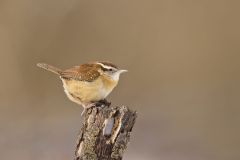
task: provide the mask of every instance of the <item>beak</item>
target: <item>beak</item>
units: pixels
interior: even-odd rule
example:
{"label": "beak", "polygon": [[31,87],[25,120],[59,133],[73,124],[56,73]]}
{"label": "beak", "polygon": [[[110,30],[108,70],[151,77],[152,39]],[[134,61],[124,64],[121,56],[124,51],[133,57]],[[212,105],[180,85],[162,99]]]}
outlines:
{"label": "beak", "polygon": [[120,75],[122,73],[128,72],[128,70],[119,70]]}

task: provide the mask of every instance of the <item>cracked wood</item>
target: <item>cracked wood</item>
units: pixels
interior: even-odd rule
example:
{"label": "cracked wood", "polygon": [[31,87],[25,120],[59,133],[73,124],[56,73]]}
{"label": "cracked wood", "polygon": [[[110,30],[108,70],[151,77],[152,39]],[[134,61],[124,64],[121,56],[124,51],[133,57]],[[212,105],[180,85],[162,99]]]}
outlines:
{"label": "cracked wood", "polygon": [[77,145],[75,153],[75,160],[122,160],[123,154],[127,147],[127,145],[130,140],[130,135],[135,122],[137,116],[135,111],[131,111],[130,109],[125,106],[117,107],[111,107],[110,103],[104,103],[99,104],[95,107],[88,109],[84,116],[84,120],[79,137],[77,141]]}

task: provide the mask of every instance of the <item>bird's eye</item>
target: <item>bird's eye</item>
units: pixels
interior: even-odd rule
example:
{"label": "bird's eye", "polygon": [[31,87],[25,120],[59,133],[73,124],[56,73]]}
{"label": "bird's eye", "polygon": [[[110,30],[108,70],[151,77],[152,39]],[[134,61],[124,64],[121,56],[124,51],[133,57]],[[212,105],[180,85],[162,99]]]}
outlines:
{"label": "bird's eye", "polygon": [[114,70],[110,68],[109,71],[113,71]]}

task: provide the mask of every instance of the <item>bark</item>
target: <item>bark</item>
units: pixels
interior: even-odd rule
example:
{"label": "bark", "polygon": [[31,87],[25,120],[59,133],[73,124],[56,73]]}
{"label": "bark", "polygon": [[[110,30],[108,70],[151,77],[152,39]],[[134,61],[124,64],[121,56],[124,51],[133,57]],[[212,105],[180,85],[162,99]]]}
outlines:
{"label": "bark", "polygon": [[127,106],[115,107],[111,107],[110,103],[105,102],[98,105],[87,110],[84,116],[84,120],[82,128],[78,138],[77,143],[75,154],[75,160],[121,160],[124,152],[130,139],[130,135],[135,122],[137,116],[135,111],[130,110]]}

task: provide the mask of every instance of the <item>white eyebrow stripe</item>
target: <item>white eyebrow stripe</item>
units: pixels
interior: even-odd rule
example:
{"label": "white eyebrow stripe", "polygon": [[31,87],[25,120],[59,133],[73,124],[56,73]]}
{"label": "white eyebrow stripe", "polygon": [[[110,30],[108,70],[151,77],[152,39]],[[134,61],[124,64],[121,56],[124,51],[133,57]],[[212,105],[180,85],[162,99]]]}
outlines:
{"label": "white eyebrow stripe", "polygon": [[101,65],[103,68],[108,69],[112,69],[115,68],[107,65],[105,65],[103,64],[98,62],[97,64]]}

